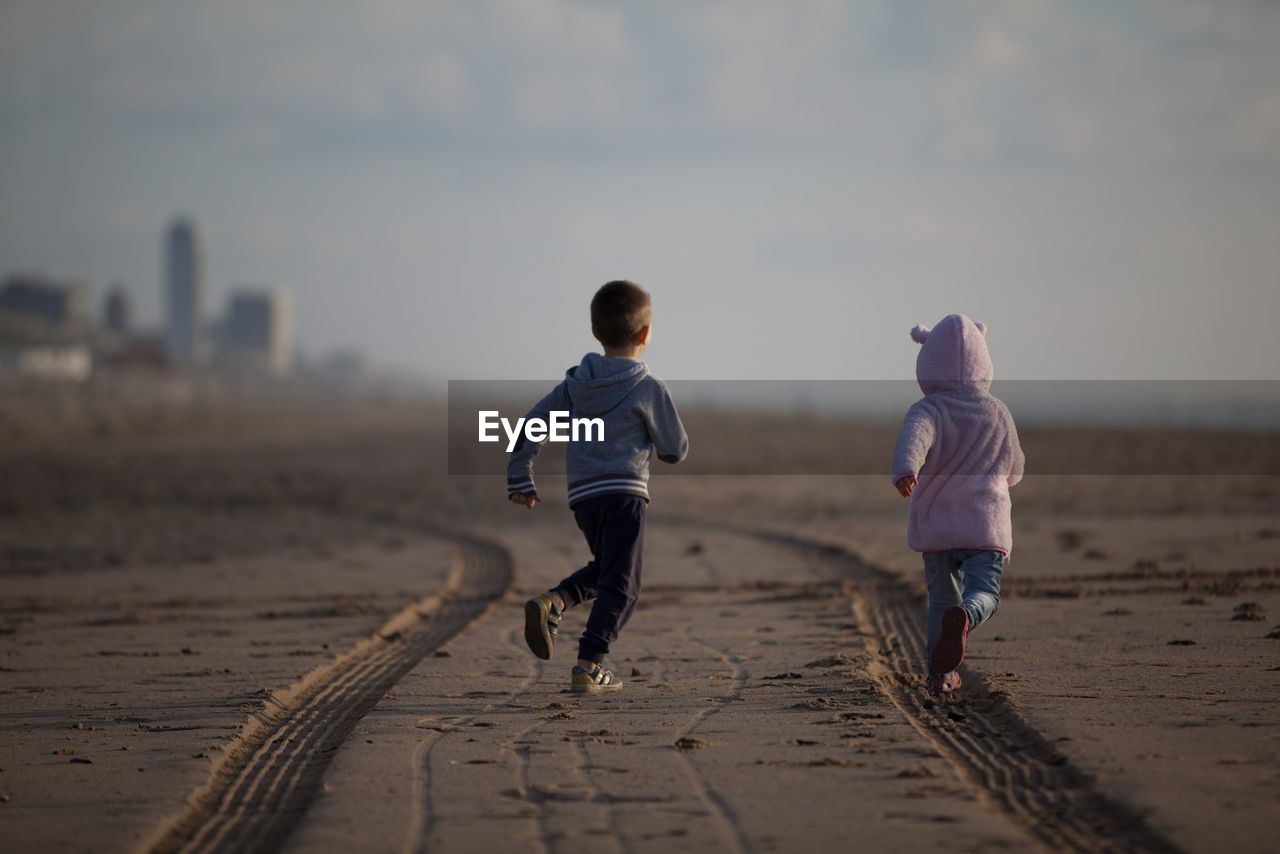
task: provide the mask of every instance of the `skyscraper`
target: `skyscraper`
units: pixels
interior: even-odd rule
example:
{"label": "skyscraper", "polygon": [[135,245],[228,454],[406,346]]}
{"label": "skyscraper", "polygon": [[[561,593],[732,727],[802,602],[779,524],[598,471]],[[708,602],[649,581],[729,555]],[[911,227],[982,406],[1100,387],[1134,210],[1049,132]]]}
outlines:
{"label": "skyscraper", "polygon": [[288,293],[278,288],[238,288],[230,297],[227,313],[220,327],[220,356],[226,365],[282,376],[289,374],[293,366],[294,346],[293,325],[293,305]]}
{"label": "skyscraper", "polygon": [[179,217],[172,222],[167,233],[165,248],[165,287],[167,306],[166,342],[169,356],[177,364],[189,365],[202,362],[204,354],[203,333],[204,258],[196,225],[191,219]]}
{"label": "skyscraper", "polygon": [[126,336],[130,333],[131,315],[131,308],[128,294],[123,285],[118,283],[113,285],[107,293],[104,301],[103,314],[103,325],[106,331],[118,336]]}

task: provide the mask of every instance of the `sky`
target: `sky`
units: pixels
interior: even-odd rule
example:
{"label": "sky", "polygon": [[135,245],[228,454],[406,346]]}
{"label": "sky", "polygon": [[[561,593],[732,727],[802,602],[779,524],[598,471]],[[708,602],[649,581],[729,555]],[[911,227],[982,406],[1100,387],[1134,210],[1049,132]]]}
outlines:
{"label": "sky", "polygon": [[1280,2],[801,2],[576,2],[572,0],[309,0],[305,2],[126,0],[5,0],[0,6],[0,271],[33,271],[128,287],[144,323],[160,317],[161,237],[169,219],[183,213],[198,220],[206,248],[210,314],[219,313],[232,286],[278,282],[294,293],[300,342],[309,355],[356,346],[387,365],[439,379],[553,378],[593,347],[586,308],[594,289],[611,278],[632,278],[652,291],[655,314],[649,364],[668,379],[909,379],[917,352],[906,331],[957,310],[985,322],[998,377],[1022,379],[1277,379],[1280,342]]}

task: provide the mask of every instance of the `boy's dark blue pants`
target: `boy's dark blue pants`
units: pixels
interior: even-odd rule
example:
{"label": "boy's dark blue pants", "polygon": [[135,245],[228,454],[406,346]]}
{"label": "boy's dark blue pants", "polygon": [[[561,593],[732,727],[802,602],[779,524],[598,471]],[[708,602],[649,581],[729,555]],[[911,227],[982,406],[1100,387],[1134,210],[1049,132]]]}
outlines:
{"label": "boy's dark blue pants", "polygon": [[642,496],[616,494],[586,499],[574,506],[575,519],[590,548],[593,560],[560,583],[556,590],[570,607],[595,599],[579,646],[579,658],[600,663],[634,611],[640,594],[643,541],[647,502]]}

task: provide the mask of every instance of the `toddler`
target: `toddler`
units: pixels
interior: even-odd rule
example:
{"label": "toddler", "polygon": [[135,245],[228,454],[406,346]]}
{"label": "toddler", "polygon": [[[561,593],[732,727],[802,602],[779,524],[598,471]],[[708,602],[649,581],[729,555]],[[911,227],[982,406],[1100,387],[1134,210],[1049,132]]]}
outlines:
{"label": "toddler", "polygon": [[1012,417],[1005,404],[989,392],[994,372],[986,344],[986,327],[958,313],[943,318],[932,330],[919,324],[911,330],[911,338],[921,345],[916,368],[917,380],[925,396],[909,409],[897,438],[892,459],[892,479],[901,496],[909,498],[908,541],[911,548],[923,553],[927,591],[928,687],[931,693],[948,695],[960,690],[961,679],[957,669],[965,655],[969,631],[989,619],[997,611],[1002,573],[1012,547],[1010,488],[1022,478],[1025,463]]}

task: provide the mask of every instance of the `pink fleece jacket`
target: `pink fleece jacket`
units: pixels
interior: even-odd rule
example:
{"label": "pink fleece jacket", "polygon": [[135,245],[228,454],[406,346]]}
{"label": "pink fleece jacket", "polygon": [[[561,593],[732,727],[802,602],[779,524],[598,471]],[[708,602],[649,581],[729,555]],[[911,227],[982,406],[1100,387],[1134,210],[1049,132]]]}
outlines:
{"label": "pink fleece jacket", "polygon": [[1008,489],[1022,478],[1025,462],[1011,414],[1003,402],[989,393],[994,371],[986,344],[986,327],[958,313],[945,317],[931,330],[919,324],[911,330],[911,338],[922,345],[917,359],[916,376],[925,397],[910,407],[898,436],[892,459],[893,482],[911,474],[919,478],[909,503],[908,543],[917,552],[969,548],[1010,552],[1012,547],[1011,503]]}

